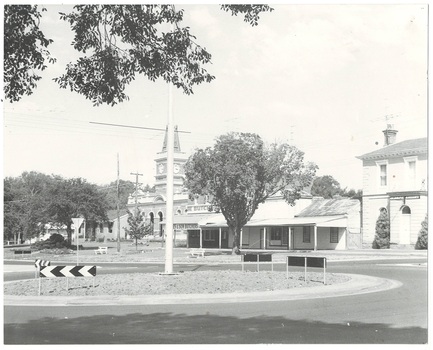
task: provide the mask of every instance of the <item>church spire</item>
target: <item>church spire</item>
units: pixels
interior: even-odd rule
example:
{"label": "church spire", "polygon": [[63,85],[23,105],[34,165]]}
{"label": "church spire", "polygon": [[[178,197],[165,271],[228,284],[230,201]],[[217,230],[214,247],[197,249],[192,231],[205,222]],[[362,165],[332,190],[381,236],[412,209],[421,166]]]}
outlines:
{"label": "church spire", "polygon": [[[178,133],[178,125],[174,126],[174,152],[176,153],[180,153],[181,151]],[[166,128],[164,140],[163,145],[162,152],[166,152],[167,150],[167,141],[168,125]]]}

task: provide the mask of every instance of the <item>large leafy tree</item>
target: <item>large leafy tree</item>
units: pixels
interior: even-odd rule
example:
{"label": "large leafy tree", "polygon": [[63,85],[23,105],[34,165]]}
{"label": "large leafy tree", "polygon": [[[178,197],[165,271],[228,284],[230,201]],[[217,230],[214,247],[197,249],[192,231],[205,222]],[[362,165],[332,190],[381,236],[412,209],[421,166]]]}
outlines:
{"label": "large leafy tree", "polygon": [[[127,204],[129,195],[135,190],[135,185],[132,181],[119,180],[119,209],[125,209]],[[102,192],[106,193],[109,208],[107,208],[112,210],[117,208],[117,181],[112,181],[108,186],[104,186],[100,188]]]}
{"label": "large leafy tree", "polygon": [[20,240],[24,241],[31,238],[36,237],[44,230],[44,224],[48,222],[49,218],[46,209],[49,199],[47,192],[52,180],[50,176],[32,171],[34,172],[25,172],[20,176],[16,178],[7,177],[4,181],[4,239],[12,239],[16,242]]}
{"label": "large leafy tree", "polygon": [[331,176],[329,174],[324,176],[318,177],[314,179],[311,189],[311,194],[315,196],[320,196],[324,198],[331,198],[335,195],[340,194],[342,190],[341,191],[340,183]]}
{"label": "large leafy tree", "polygon": [[192,195],[209,195],[212,200],[212,204],[218,207],[225,218],[228,226],[234,237],[233,246],[233,253],[239,253],[239,246],[240,230],[252,217],[259,204],[264,202],[267,198],[280,192],[290,205],[294,205],[295,201],[300,198],[301,190],[310,185],[317,168],[315,164],[304,162],[303,153],[295,147],[287,144],[273,144],[266,147],[259,135],[247,133],[231,133],[218,137],[214,148],[199,149],[191,156],[185,166],[186,186]]}
{"label": "large leafy tree", "polygon": [[348,190],[347,188],[341,188],[340,183],[330,175],[323,175],[325,176],[316,177],[313,182],[311,189],[311,194],[315,196],[319,196],[327,199],[332,198],[337,195],[354,198],[362,198],[362,191],[360,190],[357,191],[353,189]]}
{"label": "large leafy tree", "polygon": [[46,38],[40,27],[41,11],[45,10],[43,7],[40,12],[36,5],[4,5],[4,82],[5,98],[11,102],[20,100],[23,95],[30,95],[33,91],[41,77],[35,71],[42,71],[47,67],[46,62],[55,63],[55,58],[51,57],[50,53],[47,49],[48,45],[52,43],[51,39]]}
{"label": "large leafy tree", "polygon": [[[69,23],[75,35],[73,45],[76,50],[84,54],[76,62],[67,64],[66,73],[54,80],[63,88],[68,88],[83,95],[97,105],[104,103],[112,105],[128,98],[124,91],[127,84],[133,80],[137,74],[144,75],[152,81],[161,78],[181,89],[187,94],[193,93],[193,87],[204,82],[210,82],[215,78],[203,67],[211,61],[211,54],[203,47],[198,44],[195,36],[190,32],[190,28],[182,25],[184,10],[176,10],[175,5],[76,5],[71,13],[61,13],[60,18]],[[11,101],[18,101],[24,93],[30,94],[35,87],[35,83],[40,77],[29,73],[35,68],[44,70],[46,60],[53,61],[46,48],[53,40],[46,38],[39,28],[39,21],[41,14],[37,6],[8,5],[5,11],[5,72],[13,72],[15,66],[19,66],[18,74],[7,74],[5,80],[6,98]],[[268,5],[221,5],[222,10],[229,12],[233,15],[244,14],[244,21],[253,26],[257,25],[260,12],[273,11]],[[29,45],[23,47],[19,44],[29,30],[34,32]]]}
{"label": "large leafy tree", "polygon": [[82,178],[64,179],[57,176],[54,183],[49,190],[50,202],[47,209],[52,221],[67,226],[68,241],[71,242],[72,228],[72,218],[79,217],[83,217],[90,226],[95,222],[107,220],[107,210],[109,206],[106,195],[95,185],[88,182]]}

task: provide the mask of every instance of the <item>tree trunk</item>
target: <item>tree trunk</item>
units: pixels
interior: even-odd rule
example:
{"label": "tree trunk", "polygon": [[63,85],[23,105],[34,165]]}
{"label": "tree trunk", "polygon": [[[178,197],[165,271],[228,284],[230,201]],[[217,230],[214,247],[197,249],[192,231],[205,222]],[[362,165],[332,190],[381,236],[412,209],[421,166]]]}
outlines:
{"label": "tree trunk", "polygon": [[229,232],[231,231],[233,234],[233,240],[232,255],[239,255],[241,254],[240,249],[240,230],[238,230],[235,228],[233,228],[229,227]]}
{"label": "tree trunk", "polygon": [[72,234],[71,225],[70,222],[67,226],[67,239],[69,244],[72,244]]}

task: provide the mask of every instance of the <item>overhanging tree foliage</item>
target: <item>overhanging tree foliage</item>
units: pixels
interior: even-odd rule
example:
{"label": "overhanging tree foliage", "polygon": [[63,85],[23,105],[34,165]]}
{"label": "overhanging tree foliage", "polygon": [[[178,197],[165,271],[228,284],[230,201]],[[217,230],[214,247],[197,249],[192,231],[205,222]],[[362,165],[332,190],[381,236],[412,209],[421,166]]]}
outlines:
{"label": "overhanging tree foliage", "polygon": [[247,133],[230,133],[217,138],[214,148],[199,149],[190,157],[185,166],[185,185],[192,195],[210,195],[213,205],[218,207],[225,218],[230,231],[234,235],[233,248],[233,253],[239,253],[240,241],[240,230],[251,218],[260,203],[264,202],[267,198],[280,192],[290,205],[294,205],[295,201],[300,198],[302,189],[310,185],[317,168],[316,164],[304,163],[303,153],[295,147],[287,144],[273,144],[268,147],[265,146],[259,135]]}
{"label": "overhanging tree foliage", "polygon": [[[69,23],[75,35],[73,45],[76,50],[84,54],[78,61],[67,65],[65,74],[55,79],[61,88],[68,88],[83,95],[97,105],[104,103],[111,105],[121,102],[128,98],[124,91],[127,84],[134,80],[137,74],[145,76],[152,81],[161,78],[181,89],[187,94],[193,93],[193,87],[204,82],[210,82],[216,78],[203,67],[211,62],[211,54],[196,42],[196,37],[190,33],[190,28],[182,25],[184,10],[176,10],[175,5],[76,5],[71,13],[61,13],[60,18]],[[54,62],[46,48],[53,40],[46,38],[39,28],[39,21],[41,14],[37,6],[17,5],[6,5],[5,10],[5,84],[6,98],[12,102],[20,99],[24,93],[31,94],[40,77],[32,73],[33,69],[44,69],[46,60]],[[253,26],[258,25],[259,13],[273,10],[268,5],[221,5],[222,10],[229,12],[233,15],[243,14],[245,22]],[[30,31],[33,36],[26,35]]]}
{"label": "overhanging tree foliage", "polygon": [[[47,49],[48,45],[54,41],[47,39],[39,27],[41,17],[41,13],[36,5],[4,5],[4,86],[5,98],[11,102],[20,100],[23,95],[30,95],[37,85],[36,82],[40,80],[41,76],[36,74],[35,70],[43,71],[47,67],[45,62],[55,63],[55,58],[51,57],[50,53]],[[43,7],[40,11],[46,11]]]}

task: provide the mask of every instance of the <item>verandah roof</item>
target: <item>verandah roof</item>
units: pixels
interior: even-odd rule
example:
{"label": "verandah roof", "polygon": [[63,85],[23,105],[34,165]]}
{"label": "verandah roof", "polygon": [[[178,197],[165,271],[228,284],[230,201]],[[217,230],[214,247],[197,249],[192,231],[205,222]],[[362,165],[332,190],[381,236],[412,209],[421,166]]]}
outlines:
{"label": "verandah roof", "polygon": [[[281,218],[275,218],[251,220],[244,227],[255,227],[278,226],[306,226],[329,227],[347,227],[347,217],[344,215],[340,215],[336,216],[307,217]],[[222,214],[217,214],[204,219],[206,220],[199,221],[198,225],[203,228],[210,228],[227,227],[226,220]]]}

